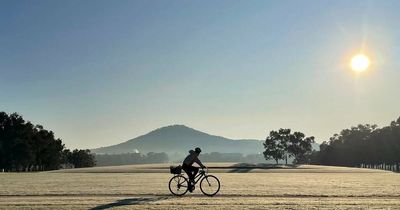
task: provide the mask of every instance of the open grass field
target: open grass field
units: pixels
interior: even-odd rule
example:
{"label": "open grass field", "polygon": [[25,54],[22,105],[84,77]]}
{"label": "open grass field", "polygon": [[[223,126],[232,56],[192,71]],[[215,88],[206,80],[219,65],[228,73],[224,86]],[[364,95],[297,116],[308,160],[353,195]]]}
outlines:
{"label": "open grass field", "polygon": [[18,208],[73,209],[203,209],[337,209],[400,209],[400,174],[378,170],[320,166],[280,167],[276,168],[266,165],[221,164],[209,164],[211,173],[217,176],[221,182],[221,191],[214,197],[207,197],[201,194],[200,190],[196,189],[194,193],[179,197],[171,196],[168,190],[168,182],[171,176],[168,172],[168,165],[163,164],[90,168],[36,173],[0,173],[0,209]]}

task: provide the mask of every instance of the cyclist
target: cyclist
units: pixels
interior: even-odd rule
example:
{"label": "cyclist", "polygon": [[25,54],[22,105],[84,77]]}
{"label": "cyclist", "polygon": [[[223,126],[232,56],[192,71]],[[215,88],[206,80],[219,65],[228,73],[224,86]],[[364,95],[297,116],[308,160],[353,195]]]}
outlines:
{"label": "cyclist", "polygon": [[185,158],[182,165],[182,169],[186,172],[189,178],[189,191],[192,192],[193,190],[194,185],[194,181],[195,177],[199,170],[199,168],[198,167],[194,167],[193,164],[196,163],[202,168],[206,168],[198,158],[198,157],[201,152],[201,150],[198,146],[194,151],[192,150],[189,151],[189,155]]}

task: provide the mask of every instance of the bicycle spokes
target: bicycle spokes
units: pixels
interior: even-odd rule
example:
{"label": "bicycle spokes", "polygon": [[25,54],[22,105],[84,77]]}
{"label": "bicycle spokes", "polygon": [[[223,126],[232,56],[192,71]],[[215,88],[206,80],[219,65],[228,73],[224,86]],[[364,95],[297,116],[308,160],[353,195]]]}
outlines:
{"label": "bicycle spokes", "polygon": [[209,180],[208,181],[208,177],[205,177],[206,180],[208,184],[208,186],[211,186],[211,184]]}
{"label": "bicycle spokes", "polygon": [[220,188],[220,183],[218,179],[214,176],[210,175],[208,175],[202,179],[200,183],[200,188],[202,192],[206,195],[211,196],[215,195],[219,190]]}
{"label": "bicycle spokes", "polygon": [[172,194],[180,196],[185,194],[188,190],[187,179],[181,175],[176,176],[172,177],[169,183],[169,189]]}

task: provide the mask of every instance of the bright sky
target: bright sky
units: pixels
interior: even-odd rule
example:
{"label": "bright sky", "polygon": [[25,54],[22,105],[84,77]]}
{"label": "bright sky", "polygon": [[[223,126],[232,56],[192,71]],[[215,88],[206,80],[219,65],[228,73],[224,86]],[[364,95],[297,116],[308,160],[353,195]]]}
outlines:
{"label": "bright sky", "polygon": [[[171,1],[167,0],[151,1],[103,1],[99,0],[83,1],[72,0],[68,1],[29,1],[1,0],[0,5],[0,111],[17,112],[29,120],[55,132],[69,148],[90,148],[115,144],[146,133],[156,128],[172,124],[183,124],[209,133],[237,139],[244,138],[264,139],[271,129],[291,128],[316,137],[321,142],[343,129],[359,123],[375,123],[381,126],[386,125],[400,116],[399,68],[400,52],[400,1],[231,1]],[[350,70],[349,63],[352,56],[361,50],[371,58],[371,67],[366,71],[357,73]]]}

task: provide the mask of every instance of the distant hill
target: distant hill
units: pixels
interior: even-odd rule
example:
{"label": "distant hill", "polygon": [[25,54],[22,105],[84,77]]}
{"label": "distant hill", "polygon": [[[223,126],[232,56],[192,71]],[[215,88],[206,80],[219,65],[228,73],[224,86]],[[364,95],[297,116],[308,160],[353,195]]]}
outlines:
{"label": "distant hill", "polygon": [[170,155],[180,155],[187,154],[188,150],[197,147],[202,148],[203,152],[208,153],[212,152],[229,153],[256,154],[262,152],[263,148],[262,141],[258,140],[245,139],[239,140],[234,140],[218,136],[208,134],[188,127],[183,125],[171,125],[154,130],[149,133],[116,145],[94,149],[90,150],[93,152],[99,154],[115,154],[133,152],[147,153],[150,152],[165,152]]}

